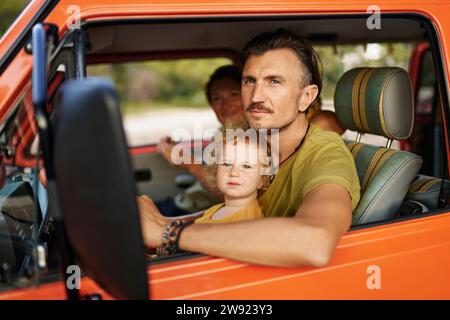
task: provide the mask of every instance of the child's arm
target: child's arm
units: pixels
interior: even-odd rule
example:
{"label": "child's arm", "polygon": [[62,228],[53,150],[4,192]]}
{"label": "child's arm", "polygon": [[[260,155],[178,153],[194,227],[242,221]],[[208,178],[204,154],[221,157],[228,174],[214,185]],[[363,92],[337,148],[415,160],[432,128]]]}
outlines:
{"label": "child's arm", "polygon": [[185,222],[187,222],[195,220],[203,215],[205,211],[200,211],[198,212],[197,212],[180,216],[174,217],[170,217],[167,219],[172,220],[182,220]]}

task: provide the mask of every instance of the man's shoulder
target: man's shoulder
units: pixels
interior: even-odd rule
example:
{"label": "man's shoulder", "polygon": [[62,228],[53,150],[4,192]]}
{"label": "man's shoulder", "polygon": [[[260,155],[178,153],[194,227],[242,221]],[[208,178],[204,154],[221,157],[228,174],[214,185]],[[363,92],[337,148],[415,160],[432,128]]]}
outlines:
{"label": "man's shoulder", "polygon": [[350,154],[350,153],[345,143],[340,135],[333,131],[324,130],[317,126],[311,124],[310,133],[306,138],[305,143],[305,149],[313,153],[321,153],[328,152],[331,150],[336,150],[336,152],[342,151],[342,152]]}

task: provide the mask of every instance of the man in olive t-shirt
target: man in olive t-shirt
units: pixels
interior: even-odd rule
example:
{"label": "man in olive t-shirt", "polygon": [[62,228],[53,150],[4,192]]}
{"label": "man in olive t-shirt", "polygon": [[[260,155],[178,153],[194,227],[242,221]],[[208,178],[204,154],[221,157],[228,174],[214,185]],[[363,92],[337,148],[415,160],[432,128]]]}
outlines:
{"label": "man in olive t-shirt", "polygon": [[[328,264],[341,237],[351,225],[352,211],[359,199],[359,184],[353,159],[337,134],[327,133],[309,124],[306,114],[308,109],[316,103],[322,86],[318,56],[310,45],[285,29],[258,35],[247,44],[243,51],[244,63],[241,92],[246,119],[253,129],[279,129],[279,151],[280,167],[272,185],[260,199],[266,218],[249,221],[219,224],[193,224],[173,231],[177,246],[182,250],[195,252],[258,264],[289,267],[308,266],[322,267]],[[155,208],[148,197],[140,197],[139,202],[143,235],[146,246],[161,247],[164,230],[168,230],[168,222]]]}
{"label": "man in olive t-shirt", "polygon": [[346,189],[351,197],[352,201],[352,210],[355,209],[360,198],[360,189],[359,182],[355,166],[353,164],[353,157],[340,136],[336,132],[322,130],[320,127],[310,124],[309,128],[302,145],[294,154],[283,162],[269,188],[258,199],[259,202],[266,217],[270,217],[281,216],[290,217],[294,216],[296,212],[309,192],[318,186],[325,184],[336,184]]}

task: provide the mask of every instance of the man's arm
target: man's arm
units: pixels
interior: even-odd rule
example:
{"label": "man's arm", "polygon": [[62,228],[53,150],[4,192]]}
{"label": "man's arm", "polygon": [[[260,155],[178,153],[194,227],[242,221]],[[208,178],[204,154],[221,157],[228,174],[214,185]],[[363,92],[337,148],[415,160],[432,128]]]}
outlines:
{"label": "man's arm", "polygon": [[[324,267],[330,261],[339,240],[351,225],[352,210],[350,197],[348,193],[343,187],[332,184],[325,184],[317,187],[307,194],[302,205],[293,218],[269,218],[225,224],[195,224],[186,228],[180,236],[180,249],[216,256],[224,257],[251,263],[275,266],[293,267],[306,266]],[[152,228],[155,233],[152,239],[161,239],[163,228]],[[158,240],[158,243],[146,243],[150,245],[158,246],[162,244]],[[146,228],[145,233],[152,231]]]}

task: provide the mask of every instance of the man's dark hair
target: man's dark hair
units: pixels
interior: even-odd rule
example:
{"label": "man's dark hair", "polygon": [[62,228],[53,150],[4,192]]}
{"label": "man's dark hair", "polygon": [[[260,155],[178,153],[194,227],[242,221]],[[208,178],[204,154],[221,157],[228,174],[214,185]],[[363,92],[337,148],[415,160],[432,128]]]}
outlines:
{"label": "man's dark hair", "polygon": [[236,82],[236,83],[240,85],[241,83],[242,78],[242,74],[241,70],[237,67],[233,65],[225,65],[227,66],[222,66],[215,70],[215,72],[211,75],[209,80],[206,85],[205,91],[208,102],[211,103],[211,92],[212,86],[216,81],[224,79],[229,79]]}
{"label": "man's dark hair", "polygon": [[297,56],[300,62],[300,69],[304,78],[303,83],[301,83],[301,87],[314,84],[318,86],[319,92],[315,101],[311,105],[316,104],[322,88],[322,82],[321,73],[322,67],[320,59],[318,55],[311,45],[303,39],[284,28],[280,28],[275,32],[267,32],[259,34],[247,43],[243,50],[243,65],[250,55],[262,55],[269,51],[280,49],[291,49]]}

